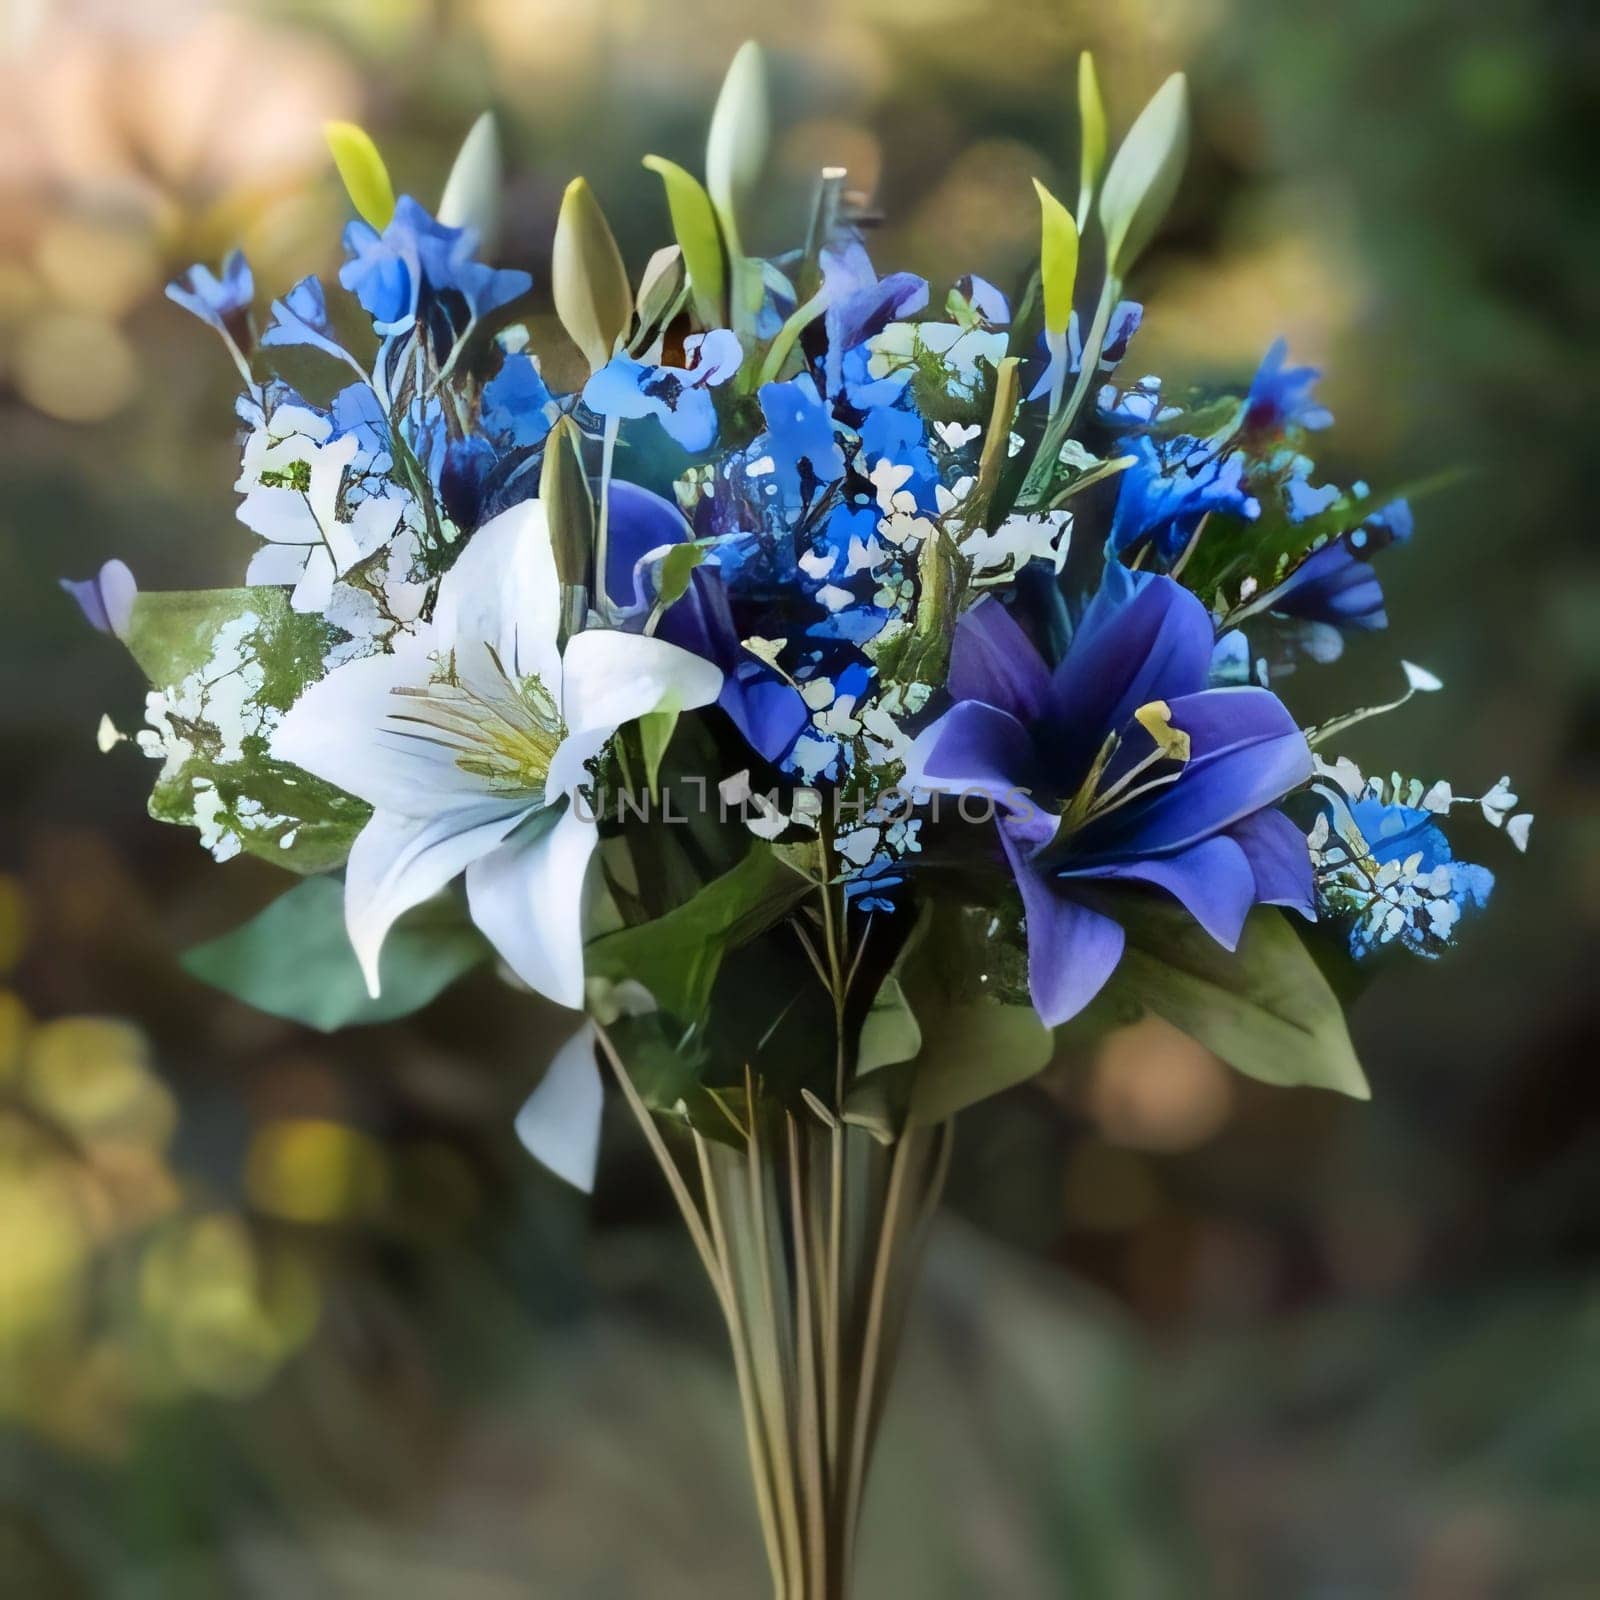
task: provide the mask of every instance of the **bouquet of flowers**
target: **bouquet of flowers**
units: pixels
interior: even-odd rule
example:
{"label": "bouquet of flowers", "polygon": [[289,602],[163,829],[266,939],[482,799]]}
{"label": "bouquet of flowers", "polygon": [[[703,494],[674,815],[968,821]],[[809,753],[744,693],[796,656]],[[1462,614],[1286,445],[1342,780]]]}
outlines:
{"label": "bouquet of flowers", "polygon": [[573,1029],[518,1118],[525,1146],[561,1178],[592,1185],[608,1075],[658,1159],[727,1320],[774,1585],[781,1596],[841,1596],[894,1355],[959,1110],[1039,1072],[1059,1042],[1157,1013],[1253,1078],[1368,1095],[1328,973],[1401,949],[1436,957],[1491,892],[1491,872],[1454,856],[1446,825],[1465,806],[1524,848],[1530,822],[1504,778],[1470,801],[1443,782],[1363,775],[1336,747],[1349,726],[1442,686],[1408,662],[1395,700],[1304,728],[1290,707],[1293,672],[1338,658],[1345,633],[1386,626],[1376,560],[1413,531],[1406,498],[1318,481],[1309,446],[1333,420],[1280,342],[1242,395],[1177,396],[1126,369],[1143,311],[1123,290],[1179,185],[1187,144],[1186,82],[1172,77],[1137,117],[1112,158],[1092,59],[1080,62],[1081,163],[1074,209],[1037,184],[1042,251],[1018,297],[969,275],[944,294],[869,259],[864,198],[826,168],[799,246],[767,260],[747,254],[741,227],[766,145],[764,65],[753,45],[735,57],[711,122],[704,181],[655,156],[674,237],[634,279],[587,184],[569,185],[554,234],[548,284],[579,383],[558,393],[510,308],[533,287],[527,272],[488,267],[501,181],[494,124],[472,129],[435,212],[401,194],[361,129],[333,124],[329,140],[353,204],[337,308],[310,276],[255,315],[246,261],[191,269],[168,294],[215,329],[240,373],[240,519],[257,541],[238,589],[143,593],[118,561],[73,589],[91,621],[122,639],[152,685],[136,747],[158,763],[151,813],[195,828],[218,861],[249,851],[303,876],[252,924],[188,955],[189,969],[265,1008],[325,1028],[408,1013],[480,960],[575,1013]]}

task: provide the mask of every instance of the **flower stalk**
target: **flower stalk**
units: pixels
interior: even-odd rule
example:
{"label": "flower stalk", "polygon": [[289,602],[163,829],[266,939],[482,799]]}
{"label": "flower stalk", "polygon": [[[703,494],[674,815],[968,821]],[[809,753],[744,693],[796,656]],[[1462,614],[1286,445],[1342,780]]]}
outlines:
{"label": "flower stalk", "polygon": [[729,1103],[726,1138],[691,1129],[681,1155],[639,1095],[609,1033],[597,1027],[601,1049],[678,1205],[725,1319],[735,1366],[754,1490],[776,1600],[848,1600],[861,1508],[906,1316],[928,1232],[947,1173],[953,1124],[908,1128],[890,1142],[819,1110],[794,1113],[754,1076],[748,1076],[742,1104]]}

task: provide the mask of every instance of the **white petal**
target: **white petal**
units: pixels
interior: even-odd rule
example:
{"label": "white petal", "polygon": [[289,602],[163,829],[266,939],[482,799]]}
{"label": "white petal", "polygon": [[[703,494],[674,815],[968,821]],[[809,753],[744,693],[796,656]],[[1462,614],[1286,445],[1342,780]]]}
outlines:
{"label": "white petal", "polygon": [[506,669],[517,676],[537,675],[553,695],[559,692],[562,674],[556,642],[560,617],[560,594],[543,505],[530,499],[502,513],[478,529],[440,585],[433,619],[442,646],[468,651],[484,644],[494,647]]}
{"label": "white petal", "polygon": [[1505,832],[1519,852],[1526,852],[1530,830],[1534,819],[1532,814],[1524,813],[1511,816],[1505,825]]}
{"label": "white petal", "polygon": [[307,546],[277,543],[268,543],[257,550],[251,558],[245,576],[247,586],[270,586],[298,584],[303,576],[308,558],[316,552]]}
{"label": "white petal", "polygon": [[713,702],[721,691],[722,672],[713,664],[661,639],[611,630],[586,630],[569,641],[563,661],[563,716],[573,732],[603,729],[609,732],[660,707],[670,696],[677,709],[684,712]]}
{"label": "white petal", "polygon": [[321,613],[327,609],[336,572],[333,560],[325,548],[314,548],[306,555],[303,573],[290,599],[291,610],[303,614]]}
{"label": "white petal", "polygon": [[531,1155],[557,1176],[586,1193],[592,1191],[598,1154],[603,1102],[603,1083],[595,1058],[596,1039],[593,1025],[587,1021],[557,1052],[539,1084],[519,1111],[515,1125],[518,1136]]}
{"label": "white petal", "polygon": [[1414,663],[1402,660],[1401,665],[1409,686],[1413,691],[1436,692],[1443,688],[1442,680],[1430,671]]}
{"label": "white petal", "polygon": [[345,913],[347,930],[371,995],[379,994],[379,957],[386,934],[401,914],[433,896],[458,874],[496,847],[518,822],[521,812],[487,816],[481,807],[475,811],[449,811],[423,819],[377,810],[356,840],[349,857],[346,876]]}
{"label": "white petal", "polygon": [[430,670],[427,639],[401,634],[395,653],[369,656],[340,666],[306,690],[290,709],[271,738],[271,753],[278,759],[292,763],[380,808],[414,816],[428,816],[444,806],[459,806],[484,795],[483,783],[457,767],[451,751],[425,734],[412,738],[394,718],[408,709],[395,690],[427,683]]}
{"label": "white petal", "polygon": [[471,917],[519,979],[564,1007],[581,1008],[584,1000],[583,944],[586,906],[584,892],[589,867],[598,842],[598,828],[570,805],[553,825],[541,826],[538,818],[467,869],[467,889]]}

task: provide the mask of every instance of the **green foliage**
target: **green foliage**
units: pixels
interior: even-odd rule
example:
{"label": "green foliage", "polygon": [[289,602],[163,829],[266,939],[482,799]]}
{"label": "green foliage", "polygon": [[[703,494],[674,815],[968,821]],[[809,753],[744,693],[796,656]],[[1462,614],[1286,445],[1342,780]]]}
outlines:
{"label": "green foliage", "polygon": [[326,140],[349,197],[357,213],[374,228],[383,231],[392,218],[395,208],[395,195],[387,168],[372,139],[361,127],[351,122],[329,121],[324,128]]}
{"label": "green foliage", "polygon": [[323,618],[293,612],[282,590],[258,587],[226,590],[139,593],[125,642],[156,692],[148,712],[164,763],[153,787],[149,812],[159,820],[198,828],[207,847],[223,859],[243,849],[303,873],[321,872],[341,863],[370,812],[363,803],[299,769],[270,757],[270,733],[307,684],[319,676],[331,636]]}
{"label": "green foliage", "polygon": [[1106,240],[1108,271],[1111,278],[1123,281],[1154,234],[1176,194],[1188,154],[1189,120],[1186,77],[1180,73],[1170,76],[1140,114],[1113,159],[1100,196],[1099,213]]}
{"label": "green foliage", "polygon": [[1035,178],[1034,185],[1041,206],[1041,278],[1043,293],[1045,328],[1051,334],[1064,334],[1072,313],[1079,254],[1079,229],[1072,215],[1044,184]]}
{"label": "green foliage", "polygon": [[1106,1014],[1126,1020],[1136,1007],[1152,1011],[1187,1033],[1244,1074],[1272,1085],[1329,1088],[1360,1100],[1371,1095],[1351,1042],[1342,1006],[1315,960],[1280,910],[1261,906],[1251,915],[1236,953],[1223,950],[1182,908],[1152,899],[1121,897],[1116,915],[1128,931],[1127,948],[1105,995]]}
{"label": "green foliage", "polygon": [[405,914],[390,931],[381,954],[381,996],[371,999],[344,927],[344,885],[336,878],[317,875],[298,884],[239,929],[186,952],[180,960],[189,974],[263,1011],[328,1033],[346,1026],[392,1020],[420,1009],[463,973],[487,959],[490,949],[453,898],[437,898]]}
{"label": "green foliage", "polygon": [[1104,167],[1107,150],[1107,122],[1094,59],[1090,51],[1080,53],[1078,72],[1078,95],[1080,126],[1080,183],[1077,216],[1085,228],[1089,225],[1092,194]]}
{"label": "green foliage", "polygon": [[665,189],[673,227],[688,277],[696,320],[706,329],[721,324],[725,284],[723,249],[715,211],[706,189],[685,168],[660,156],[645,156],[643,166],[661,176]]}
{"label": "green foliage", "polygon": [[685,1023],[697,1022],[705,1013],[717,975],[726,954],[781,921],[813,888],[812,882],[771,847],[756,842],[737,865],[709,883],[684,904],[654,920],[608,934],[587,946],[588,972],[615,980],[634,979],[650,992],[663,1009]]}

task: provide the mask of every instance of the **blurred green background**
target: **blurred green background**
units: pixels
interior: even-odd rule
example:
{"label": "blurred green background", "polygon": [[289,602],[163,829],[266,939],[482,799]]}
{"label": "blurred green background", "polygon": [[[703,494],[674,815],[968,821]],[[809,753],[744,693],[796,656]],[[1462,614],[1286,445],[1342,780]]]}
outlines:
{"label": "blurred green background", "polygon": [[1582,481],[1593,456],[1599,210],[1592,188],[1600,46],[1589,6],[1527,0],[1121,0],[656,0],[341,0],[335,4],[15,1],[0,7],[0,865],[0,1591],[19,1600],[228,1597],[748,1599],[763,1581],[720,1326],[646,1154],[619,1118],[592,1205],[545,1178],[516,1147],[510,1121],[557,1040],[558,1014],[475,978],[413,1023],[327,1039],[251,1013],[185,979],[174,955],[262,906],[284,882],[260,862],[215,866],[192,839],[143,816],[151,769],[130,748],[95,753],[99,713],[137,727],[142,697],[131,662],[85,629],[55,583],[119,554],[155,589],[237,582],[251,542],[234,517],[230,368],[204,331],[159,298],[172,271],[243,242],[265,295],[335,261],[342,208],[319,125],[349,115],[374,131],[402,185],[433,200],[460,135],[484,105],[500,113],[513,175],[504,263],[544,270],[556,200],[575,170],[594,183],[636,269],[668,227],[646,150],[693,164],[725,61],[747,34],[771,46],[778,127],[758,248],[789,243],[816,166],[840,161],[881,198],[880,264],[1015,282],[1036,237],[1030,175],[1074,190],[1074,55],[1093,46],[1119,125],[1174,65],[1193,74],[1199,128],[1188,186],[1133,289],[1151,308],[1131,366],[1183,380],[1243,379],[1276,333],[1329,370],[1328,476],[1390,483],[1461,464],[1472,476],[1419,507],[1419,537],[1386,561],[1393,627],[1286,692],[1309,715],[1381,694],[1401,653],[1438,671],[1449,692],[1363,730],[1351,754],[1477,793],[1506,771],[1539,819],[1525,861],[1465,830],[1501,877],[1495,903],[1449,962],[1386,974],[1352,1018],[1376,1093],[1369,1107],[1244,1083],[1183,1037],[1149,1025],[963,1119],[951,1194],[874,1478],[861,1593],[890,1600],[1593,1595],[1600,1570],[1600,1082],[1592,960],[1600,871],[1594,732],[1600,716],[1600,577]]}

